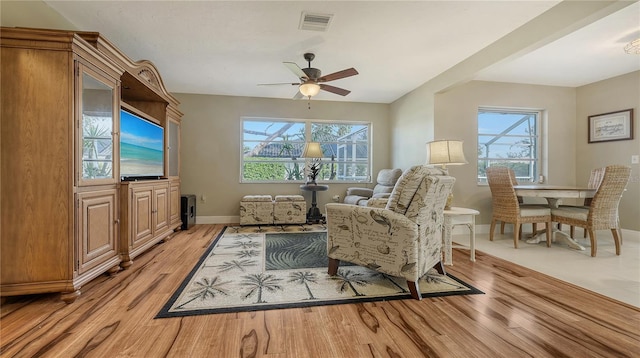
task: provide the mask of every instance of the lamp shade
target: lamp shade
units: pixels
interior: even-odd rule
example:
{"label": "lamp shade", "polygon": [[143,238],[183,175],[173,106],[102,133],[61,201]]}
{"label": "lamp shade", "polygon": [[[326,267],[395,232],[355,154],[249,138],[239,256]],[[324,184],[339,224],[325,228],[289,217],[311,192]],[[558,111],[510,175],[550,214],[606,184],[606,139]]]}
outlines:
{"label": "lamp shade", "polygon": [[440,164],[444,167],[447,165],[460,165],[468,163],[465,158],[463,150],[463,142],[456,140],[438,140],[427,143],[427,160],[426,164]]}
{"label": "lamp shade", "polygon": [[316,83],[311,81],[307,81],[299,86],[299,91],[305,96],[310,97],[314,96],[318,94],[320,90],[320,86]]}
{"label": "lamp shade", "polygon": [[324,157],[323,152],[321,148],[320,143],[316,142],[306,142],[303,150],[302,157],[305,158],[322,158]]}

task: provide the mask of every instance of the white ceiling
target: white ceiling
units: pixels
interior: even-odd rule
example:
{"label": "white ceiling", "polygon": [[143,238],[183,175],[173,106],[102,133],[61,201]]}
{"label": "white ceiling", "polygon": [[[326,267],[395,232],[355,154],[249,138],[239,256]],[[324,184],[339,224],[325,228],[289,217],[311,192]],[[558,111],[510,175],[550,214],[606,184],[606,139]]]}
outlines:
{"label": "white ceiling", "polygon": [[[390,103],[489,45],[554,6],[558,1],[238,1],[44,1],[81,30],[99,32],[134,60],[149,59],[157,66],[170,92],[281,98],[292,98],[298,89],[292,86],[256,86],[260,83],[296,82],[296,78],[281,62],[286,61],[296,62],[300,67],[307,67],[302,55],[307,51],[317,54],[312,65],[327,74],[351,67],[356,68],[361,74],[328,83],[353,91],[346,98],[322,91],[314,100],[342,100],[358,102]],[[567,36],[520,57],[491,66],[477,74],[476,79],[575,87],[640,69],[640,55],[629,55],[622,51],[623,44],[640,35],[640,3],[634,3]],[[301,14],[305,12],[334,14],[327,32],[298,30]]]}
{"label": "white ceiling", "polygon": [[509,62],[495,65],[479,73],[475,78],[485,80],[559,86],[577,87],[634,71],[640,70],[640,55],[630,55],[623,51],[624,46],[634,39],[640,38],[640,2],[629,6],[526,55]]}

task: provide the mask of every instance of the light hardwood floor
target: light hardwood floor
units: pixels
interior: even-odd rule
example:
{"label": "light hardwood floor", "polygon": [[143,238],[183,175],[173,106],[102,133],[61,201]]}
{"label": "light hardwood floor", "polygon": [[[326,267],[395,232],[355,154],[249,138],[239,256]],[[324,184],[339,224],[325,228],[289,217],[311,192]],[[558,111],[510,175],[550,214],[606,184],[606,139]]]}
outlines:
{"label": "light hardwood floor", "polygon": [[456,296],[429,299],[396,301],[159,319],[153,318],[190,270],[223,225],[197,225],[190,230],[177,233],[171,239],[136,258],[131,268],[112,277],[101,276],[82,288],[82,294],[74,304],[65,305],[56,294],[3,299],[0,322],[0,355],[4,357],[290,357],[632,357],[638,357],[640,343],[640,309],[480,252],[475,263],[470,262],[466,251],[454,250],[454,266],[446,268],[449,272],[484,291],[484,295]]}

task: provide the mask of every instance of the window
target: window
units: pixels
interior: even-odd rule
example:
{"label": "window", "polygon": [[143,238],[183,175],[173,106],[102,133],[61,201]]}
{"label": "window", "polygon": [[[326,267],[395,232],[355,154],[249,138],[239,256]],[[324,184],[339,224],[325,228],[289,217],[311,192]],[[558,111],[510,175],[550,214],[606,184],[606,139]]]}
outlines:
{"label": "window", "polygon": [[505,166],[513,169],[519,182],[534,182],[539,175],[541,158],[540,157],[540,130],[541,112],[530,110],[496,109],[480,108],[478,112],[478,168],[477,177],[478,183],[487,183],[486,176],[486,168],[493,166]]}
{"label": "window", "polygon": [[319,142],[326,157],[323,161],[325,164],[321,170],[318,177],[321,180],[340,181],[364,181],[369,180],[371,163],[369,149],[369,138],[370,124],[346,123],[312,123],[311,128],[311,141]]}
{"label": "window", "polygon": [[359,122],[315,122],[300,120],[274,120],[254,118],[245,118],[242,122],[242,145],[241,182],[278,182],[295,181],[304,182],[306,178],[305,170],[308,159],[300,158],[306,141],[315,141],[320,143],[323,150],[322,167],[316,180],[327,182],[348,182],[369,180],[371,167],[370,152],[370,138],[371,124]]}

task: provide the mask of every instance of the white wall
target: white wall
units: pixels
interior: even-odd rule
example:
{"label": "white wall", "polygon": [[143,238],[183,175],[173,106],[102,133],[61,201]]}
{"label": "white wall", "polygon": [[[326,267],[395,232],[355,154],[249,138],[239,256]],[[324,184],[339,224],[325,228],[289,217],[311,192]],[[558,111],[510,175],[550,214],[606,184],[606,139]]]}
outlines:
{"label": "white wall", "polygon": [[[424,163],[425,155],[425,143],[433,139],[442,138],[441,134],[433,130],[439,120],[434,114],[434,96],[438,93],[456,87],[473,79],[478,72],[504,61],[523,55],[604,17],[632,3],[617,1],[563,1],[557,5],[462,61],[457,63],[452,63],[450,68],[433,78],[427,79],[425,83],[391,104],[391,116],[393,132],[391,140],[392,164],[397,167],[406,168],[412,165]],[[455,106],[462,105],[456,102]]]}
{"label": "white wall", "polygon": [[[270,184],[240,184],[241,117],[245,116],[254,117],[362,121],[372,122],[373,147],[372,152],[374,178],[380,169],[387,168],[390,162],[389,137],[389,106],[385,104],[376,104],[316,101],[311,100],[311,109],[308,109],[307,101],[282,100],[276,99],[186,94],[175,94],[180,103],[180,110],[185,114],[182,121],[181,154],[181,190],[183,194],[196,194],[198,198],[196,211],[199,223],[214,222],[227,222],[239,216],[239,203],[242,196],[250,194],[303,194],[310,205],[310,193],[300,191],[298,183]],[[336,194],[343,198],[347,187],[354,184],[330,184],[328,191],[318,193],[318,205],[324,213],[324,205]],[[201,199],[203,194],[206,198],[205,203]]]}
{"label": "white wall", "polygon": [[42,28],[64,30],[80,30],[41,0],[31,1],[3,1],[0,1],[0,23],[6,27],[27,27]]}
{"label": "white wall", "polygon": [[[621,224],[624,229],[640,230],[640,164],[631,164],[631,155],[640,155],[640,71],[631,73],[591,84],[577,88],[577,97],[576,156],[578,184],[587,184],[591,169],[613,164],[629,165],[632,169],[630,181],[625,192],[622,197],[619,209]],[[595,143],[588,144],[588,116],[617,111],[627,109],[634,109],[634,129],[633,140],[629,140]]]}
{"label": "white wall", "polygon": [[456,178],[453,205],[473,208],[479,210],[481,214],[477,220],[481,224],[488,224],[491,220],[491,194],[487,185],[478,185],[476,180],[477,166],[477,109],[482,106],[539,109],[545,110],[543,122],[543,133],[547,140],[543,144],[543,151],[549,160],[543,164],[543,172],[549,184],[564,185],[574,185],[576,176],[575,151],[575,139],[576,118],[575,109],[576,97],[574,88],[515,84],[477,81],[473,81],[435,96],[435,138],[460,139],[464,141],[465,156],[469,164],[460,166],[449,166],[449,173]]}
{"label": "white wall", "polygon": [[391,142],[392,163],[395,168],[407,169],[414,165],[424,164],[426,160],[426,143],[434,139],[434,95],[430,88],[425,86],[416,90],[396,101],[390,105],[390,111],[391,123],[393,130],[390,138]]}

